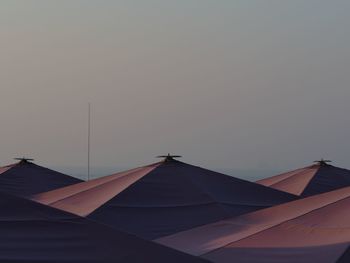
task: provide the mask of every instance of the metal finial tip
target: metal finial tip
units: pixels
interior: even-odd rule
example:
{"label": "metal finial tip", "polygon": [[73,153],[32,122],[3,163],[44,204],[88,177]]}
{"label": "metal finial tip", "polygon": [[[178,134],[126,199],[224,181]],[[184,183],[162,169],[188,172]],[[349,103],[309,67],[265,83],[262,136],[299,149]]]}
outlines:
{"label": "metal finial tip", "polygon": [[34,159],[32,158],[18,157],[13,159],[16,160],[17,160],[21,162],[25,162],[34,161]]}
{"label": "metal finial tip", "polygon": [[333,162],[330,160],[326,160],[322,158],[320,159],[322,160],[318,160],[314,161],[316,163],[320,165],[329,165],[327,164]]}
{"label": "metal finial tip", "polygon": [[166,155],[161,155],[156,157],[159,158],[164,158],[164,161],[170,161],[175,159],[173,158],[180,158],[183,156],[177,155],[172,155],[169,153]]}

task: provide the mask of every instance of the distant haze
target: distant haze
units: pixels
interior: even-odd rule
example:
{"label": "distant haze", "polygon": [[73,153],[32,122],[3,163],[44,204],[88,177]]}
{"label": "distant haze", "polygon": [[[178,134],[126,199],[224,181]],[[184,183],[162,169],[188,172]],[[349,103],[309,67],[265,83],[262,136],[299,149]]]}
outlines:
{"label": "distant haze", "polygon": [[133,167],[157,161],[154,156],[170,152],[183,155],[183,161],[213,169],[276,171],[292,169],[310,164],[314,159],[331,158],[336,165],[350,168],[350,1],[302,0],[248,0],[175,0],[123,0],[73,0],[48,1],[44,0],[3,0],[0,4],[0,75],[1,165],[12,162],[12,158],[23,155],[35,158],[39,164],[51,167],[60,167],[67,172],[77,166],[84,174],[86,165],[87,103],[92,102],[92,126],[91,155],[93,174],[99,169],[110,167]]}

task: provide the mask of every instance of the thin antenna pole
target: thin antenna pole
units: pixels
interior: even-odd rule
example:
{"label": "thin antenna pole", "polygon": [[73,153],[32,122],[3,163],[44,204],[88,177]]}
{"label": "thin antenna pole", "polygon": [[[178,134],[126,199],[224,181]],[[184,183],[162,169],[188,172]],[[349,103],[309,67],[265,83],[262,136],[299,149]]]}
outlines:
{"label": "thin antenna pole", "polygon": [[88,159],[88,163],[87,172],[88,182],[90,179],[90,146],[91,130],[91,103],[88,103],[88,157],[87,155]]}

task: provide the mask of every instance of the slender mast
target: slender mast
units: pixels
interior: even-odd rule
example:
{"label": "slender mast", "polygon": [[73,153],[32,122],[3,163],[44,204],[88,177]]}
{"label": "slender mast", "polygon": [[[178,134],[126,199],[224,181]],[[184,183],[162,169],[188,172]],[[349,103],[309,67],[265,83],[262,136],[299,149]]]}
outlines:
{"label": "slender mast", "polygon": [[88,182],[90,179],[90,145],[91,129],[91,103],[88,103],[88,157],[87,155],[88,159],[88,163],[87,172]]}

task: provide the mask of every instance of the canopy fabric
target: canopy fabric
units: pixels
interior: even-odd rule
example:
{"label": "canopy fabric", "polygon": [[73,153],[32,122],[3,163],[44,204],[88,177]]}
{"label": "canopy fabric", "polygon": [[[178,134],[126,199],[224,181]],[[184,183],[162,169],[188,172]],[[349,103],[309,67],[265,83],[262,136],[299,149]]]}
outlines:
{"label": "canopy fabric", "polygon": [[348,248],[338,260],[337,263],[346,263],[350,262],[350,247],[348,247]]}
{"label": "canopy fabric", "polygon": [[309,197],[244,215],[210,224],[158,239],[156,241],[167,246],[220,263],[232,262],[232,258],[237,262],[283,262],[287,263],[302,262],[310,262],[333,263],[342,258],[344,263],[345,258],[349,259],[350,252],[344,252],[349,248],[350,238],[350,194],[350,187],[340,189]]}
{"label": "canopy fabric", "polygon": [[157,244],[150,241],[143,240],[131,235],[120,232],[116,230],[81,217],[24,199],[6,194],[0,192],[0,262],[13,263],[17,262],[26,263],[38,262],[53,263],[102,263],[165,262],[176,263],[180,262],[193,263],[207,262],[207,260],[198,258]]}
{"label": "canopy fabric", "polygon": [[43,192],[63,187],[77,183],[82,182],[82,180],[60,173],[56,171],[45,168],[35,164],[28,161],[20,161],[20,162],[0,168],[0,191],[3,192],[18,196],[26,197]]}
{"label": "canopy fabric", "polygon": [[257,183],[277,189],[283,191],[304,197],[322,193],[338,189],[343,187],[350,186],[350,170],[345,169],[336,167],[328,164],[321,163],[292,171],[268,178],[257,181]]}
{"label": "canopy fabric", "polygon": [[168,235],[233,216],[239,215],[296,199],[296,196],[260,185],[191,165],[171,159],[143,167],[67,187],[35,196],[33,200],[64,210],[90,218],[116,228],[147,239],[153,239]]}
{"label": "canopy fabric", "polygon": [[138,168],[88,181],[83,183],[75,184],[70,186],[39,194],[34,196],[33,200],[57,208],[82,216],[87,216],[106,202],[114,197],[158,166],[160,164],[156,163],[156,164]]}

